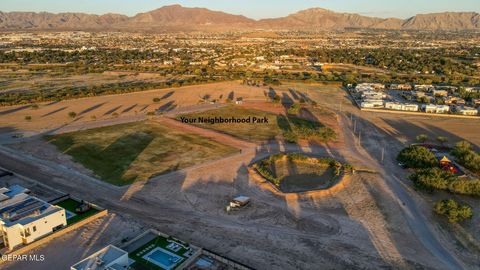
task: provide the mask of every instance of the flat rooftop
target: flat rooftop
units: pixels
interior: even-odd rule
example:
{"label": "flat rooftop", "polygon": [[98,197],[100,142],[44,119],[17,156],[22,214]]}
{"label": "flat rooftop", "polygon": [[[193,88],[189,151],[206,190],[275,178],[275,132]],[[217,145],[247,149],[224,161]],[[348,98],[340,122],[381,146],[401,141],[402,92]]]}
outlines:
{"label": "flat rooftop", "polygon": [[36,197],[27,194],[29,190],[18,185],[14,185],[8,188],[0,188],[0,221],[7,226],[12,226],[18,224],[25,225],[37,219],[58,211],[62,211],[62,208],[52,205]]}
{"label": "flat rooftop", "polygon": [[113,263],[118,259],[123,256],[128,256],[127,252],[112,245],[109,245],[86,258],[71,267],[72,270],[99,270],[122,269],[126,269],[119,264]]}

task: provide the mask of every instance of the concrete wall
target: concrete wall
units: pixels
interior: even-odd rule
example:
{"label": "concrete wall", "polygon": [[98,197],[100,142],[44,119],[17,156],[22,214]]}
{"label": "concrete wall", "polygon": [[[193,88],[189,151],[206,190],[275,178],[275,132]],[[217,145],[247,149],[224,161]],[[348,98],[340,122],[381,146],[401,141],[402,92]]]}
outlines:
{"label": "concrete wall", "polygon": [[453,114],[442,114],[426,113],[420,112],[400,111],[388,110],[376,109],[364,108],[360,108],[361,111],[373,112],[384,113],[414,115],[428,117],[432,116],[433,117],[438,117],[455,118],[472,119],[476,119],[480,120],[480,117],[478,116],[455,115]]}
{"label": "concrete wall", "polygon": [[202,252],[202,254],[213,258],[216,260],[221,262],[233,268],[233,269],[244,270],[249,270],[253,269],[249,267],[242,264],[223,257],[217,254],[207,250],[203,249]]}

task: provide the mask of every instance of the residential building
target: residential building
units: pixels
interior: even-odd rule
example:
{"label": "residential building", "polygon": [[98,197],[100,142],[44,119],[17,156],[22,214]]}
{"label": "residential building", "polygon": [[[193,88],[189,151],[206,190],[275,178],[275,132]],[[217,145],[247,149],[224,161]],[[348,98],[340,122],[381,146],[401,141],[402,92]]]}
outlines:
{"label": "residential building", "polygon": [[110,245],[94,253],[88,257],[79,262],[72,266],[71,265],[71,270],[115,270],[128,269],[130,262],[127,252],[113,245]]}
{"label": "residential building", "polygon": [[394,110],[409,111],[417,111],[419,110],[419,106],[416,104],[403,103],[395,102],[386,102],[385,104],[385,108],[388,109]]}
{"label": "residential building", "polygon": [[29,190],[17,185],[7,188],[0,188],[0,232],[2,236],[0,240],[10,250],[23,244],[28,244],[53,232],[67,225],[65,209],[50,204],[40,199],[28,194]]}
{"label": "residential building", "polygon": [[422,91],[429,92],[434,90],[436,88],[432,85],[415,85],[414,89],[417,91]]}
{"label": "residential building", "polygon": [[448,95],[448,91],[446,90],[433,90],[432,92],[433,96],[447,97]]}
{"label": "residential building", "polygon": [[466,87],[465,90],[466,92],[471,93],[473,92],[476,93],[480,92],[480,87]]}
{"label": "residential building", "polygon": [[446,113],[450,112],[450,107],[446,105],[437,105],[429,104],[427,105],[422,105],[422,110],[423,110],[427,113],[438,113],[438,114],[442,113]]}
{"label": "residential building", "polygon": [[461,106],[457,106],[459,107],[456,107],[455,111],[459,113],[459,114],[466,115],[478,115],[478,110],[472,107]]}
{"label": "residential building", "polygon": [[394,90],[398,90],[409,91],[413,89],[412,85],[408,84],[391,84],[390,87],[390,89]]}
{"label": "residential building", "polygon": [[480,99],[472,99],[472,104],[475,106],[480,106]]}
{"label": "residential building", "polygon": [[375,108],[384,107],[384,102],[383,100],[367,99],[363,101],[362,101],[360,105],[363,108]]}
{"label": "residential building", "polygon": [[443,101],[444,99],[445,104],[452,104],[463,105],[467,102],[465,100],[459,97],[449,96],[445,97],[444,97]]}
{"label": "residential building", "polygon": [[364,90],[366,91],[361,91],[361,97],[364,99],[381,99],[386,98],[386,94],[382,92],[380,92],[369,90]]}
{"label": "residential building", "polygon": [[418,97],[422,97],[426,96],[426,93],[421,91],[414,91],[412,94],[413,96]]}
{"label": "residential building", "polygon": [[361,84],[357,84],[356,89],[357,91],[368,90],[383,90],[385,89],[385,85],[384,84],[376,83],[359,83]]}

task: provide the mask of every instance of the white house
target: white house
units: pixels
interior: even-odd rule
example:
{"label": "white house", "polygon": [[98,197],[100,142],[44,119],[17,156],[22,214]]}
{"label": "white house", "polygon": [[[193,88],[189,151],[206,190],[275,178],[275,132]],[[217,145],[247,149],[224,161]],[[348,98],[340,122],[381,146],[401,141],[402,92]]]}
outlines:
{"label": "white house", "polygon": [[361,102],[360,106],[363,108],[377,108],[385,106],[383,100],[368,99]]}
{"label": "white house", "polygon": [[6,247],[11,250],[18,246],[30,243],[67,225],[65,209],[50,204],[36,197],[29,195],[29,190],[17,185],[7,188],[0,188],[0,228],[1,240]]}
{"label": "white house", "polygon": [[460,106],[456,108],[456,110],[459,114],[466,115],[478,115],[478,110],[472,107],[461,106],[460,108]]}
{"label": "white house", "polygon": [[438,114],[442,113],[446,113],[450,112],[450,107],[446,105],[437,105],[430,104],[426,105],[422,105],[422,109],[427,113],[438,113]]}
{"label": "white house", "polygon": [[405,103],[393,102],[386,102],[385,104],[385,108],[388,109],[394,110],[409,111],[418,111],[419,109],[418,105],[414,104]]}
{"label": "white house", "polygon": [[415,85],[414,89],[417,91],[422,91],[429,92],[434,90],[436,88],[432,85]]}
{"label": "white house", "polygon": [[114,270],[129,269],[130,262],[127,252],[113,245],[110,245],[94,253],[88,257],[77,263],[69,268],[72,270]]}
{"label": "white house", "polygon": [[361,84],[357,84],[355,89],[358,91],[376,90],[385,90],[385,86],[384,84],[376,83],[359,83]]}
{"label": "white house", "polygon": [[361,93],[362,98],[367,99],[381,99],[386,98],[386,94],[382,92],[380,92],[369,90],[365,90],[367,91],[361,91],[362,95]]}

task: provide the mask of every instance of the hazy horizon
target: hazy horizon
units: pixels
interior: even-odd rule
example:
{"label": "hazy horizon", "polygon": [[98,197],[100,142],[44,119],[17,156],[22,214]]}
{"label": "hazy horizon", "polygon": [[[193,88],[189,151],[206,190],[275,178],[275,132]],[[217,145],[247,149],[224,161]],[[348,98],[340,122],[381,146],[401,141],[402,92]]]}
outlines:
{"label": "hazy horizon", "polygon": [[421,0],[409,5],[402,1],[391,1],[371,0],[367,1],[357,0],[299,0],[294,3],[286,0],[265,0],[261,2],[251,0],[241,1],[203,0],[194,1],[190,0],[179,1],[145,0],[104,0],[100,2],[92,0],[76,1],[64,0],[59,3],[55,0],[44,0],[40,1],[28,0],[3,0],[0,4],[0,11],[6,12],[17,11],[26,11],[39,12],[43,11],[56,13],[67,12],[78,12],[94,14],[116,13],[131,16],[138,13],[150,11],[168,5],[179,4],[185,7],[200,7],[232,14],[242,15],[250,18],[257,19],[280,17],[305,9],[319,7],[338,12],[357,13],[362,15],[386,18],[393,17],[404,19],[419,14],[451,11],[456,12],[480,12],[480,5],[474,0],[460,0],[453,2],[446,0],[437,0],[433,6],[431,1]]}

